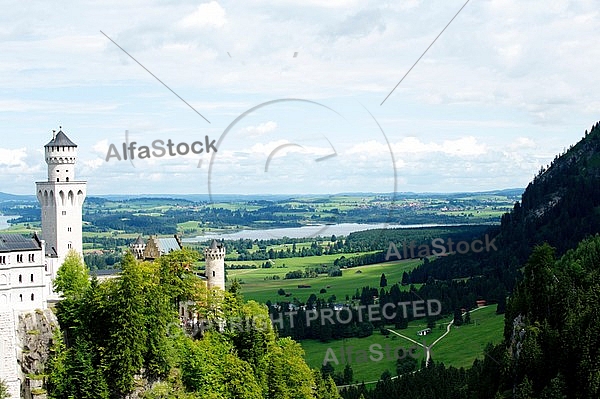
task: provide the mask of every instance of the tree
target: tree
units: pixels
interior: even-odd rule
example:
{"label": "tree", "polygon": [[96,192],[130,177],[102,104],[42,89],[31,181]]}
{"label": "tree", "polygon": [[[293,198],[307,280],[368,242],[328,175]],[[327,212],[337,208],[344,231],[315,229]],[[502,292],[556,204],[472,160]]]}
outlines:
{"label": "tree", "polygon": [[89,285],[89,272],[82,260],[81,256],[71,248],[66,256],[64,261],[58,270],[57,275],[53,283],[54,289],[57,292],[61,292],[64,297],[68,299],[77,299],[81,297]]}
{"label": "tree", "polygon": [[387,279],[384,273],[382,273],[380,280],[380,287],[382,287],[382,288],[387,286]]}
{"label": "tree", "polygon": [[123,396],[132,391],[134,380],[134,375],[139,372],[144,363],[144,355],[147,350],[146,342],[147,338],[147,325],[144,313],[146,302],[144,296],[145,278],[141,264],[137,261],[131,253],[127,253],[123,258],[122,263],[123,270],[119,279],[113,287],[114,292],[110,295],[111,301],[109,305],[112,309],[111,320],[112,330],[105,350],[106,368],[106,377],[114,396]]}
{"label": "tree", "polygon": [[334,366],[329,363],[331,362],[327,362],[321,366],[321,374],[324,379],[325,379],[334,375],[335,370]]}
{"label": "tree", "polygon": [[431,329],[434,329],[436,325],[436,321],[434,317],[428,317],[427,320],[427,327]]}
{"label": "tree", "polygon": [[345,384],[351,384],[353,381],[353,372],[352,367],[348,364],[345,365],[343,372],[343,379]]}
{"label": "tree", "polygon": [[408,285],[410,283],[410,279],[408,274],[405,270],[405,272],[403,272],[401,283],[403,285]]}
{"label": "tree", "polygon": [[464,324],[469,324],[471,323],[471,319],[470,312],[468,309],[465,313],[464,322]]}
{"label": "tree", "polygon": [[462,313],[460,309],[456,309],[454,313],[454,325],[456,326],[460,326],[462,325],[464,321],[463,320]]}
{"label": "tree", "polygon": [[6,384],[5,384],[3,380],[0,380],[0,399],[8,399],[9,397],[8,388]]}

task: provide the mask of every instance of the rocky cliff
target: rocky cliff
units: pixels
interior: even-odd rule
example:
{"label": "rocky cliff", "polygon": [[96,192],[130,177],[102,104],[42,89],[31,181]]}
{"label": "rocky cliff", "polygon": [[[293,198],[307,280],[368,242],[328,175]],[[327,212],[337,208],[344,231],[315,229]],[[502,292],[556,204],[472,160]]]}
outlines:
{"label": "rocky cliff", "polygon": [[59,324],[52,310],[48,309],[42,310],[37,310],[19,314],[16,335],[16,359],[19,365],[18,370],[20,374],[21,388],[21,398],[28,399],[46,399],[46,392],[43,388],[45,377],[44,372],[46,363],[49,357],[55,331],[59,329]]}

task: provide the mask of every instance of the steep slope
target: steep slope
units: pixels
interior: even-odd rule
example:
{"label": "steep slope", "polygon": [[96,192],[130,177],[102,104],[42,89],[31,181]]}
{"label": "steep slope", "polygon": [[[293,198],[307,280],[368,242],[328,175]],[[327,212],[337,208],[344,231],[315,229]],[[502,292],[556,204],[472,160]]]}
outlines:
{"label": "steep slope", "polygon": [[600,122],[594,125],[576,145],[570,147],[568,151],[555,158],[547,168],[542,168],[539,173],[528,186],[522,196],[522,201],[516,203],[512,211],[502,217],[500,226],[492,228],[488,231],[490,239],[494,239],[497,250],[478,254],[454,255],[428,263],[417,269],[410,276],[410,283],[424,283],[431,279],[445,281],[457,278],[483,276],[487,279],[492,279],[510,292],[519,278],[519,269],[531,254],[533,247],[546,242],[556,248],[558,256],[573,248],[584,238],[600,231]]}

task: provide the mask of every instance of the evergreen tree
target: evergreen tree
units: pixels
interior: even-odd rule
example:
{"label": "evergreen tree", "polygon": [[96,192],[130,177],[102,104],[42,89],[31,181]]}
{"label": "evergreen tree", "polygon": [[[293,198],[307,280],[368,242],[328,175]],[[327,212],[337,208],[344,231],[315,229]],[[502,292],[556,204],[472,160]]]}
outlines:
{"label": "evergreen tree", "polygon": [[383,272],[380,278],[380,282],[379,286],[382,287],[382,288],[387,286],[387,279],[384,273]]}
{"label": "evergreen tree", "polygon": [[122,266],[123,270],[118,280],[114,286],[114,291],[110,296],[111,318],[110,322],[112,327],[105,351],[105,364],[107,381],[111,389],[111,396],[123,396],[131,391],[133,387],[134,377],[141,369],[144,363],[144,356],[146,352],[147,332],[147,321],[145,317],[145,308],[146,302],[144,296],[145,279],[141,266],[130,252],[123,257]]}
{"label": "evergreen tree", "polygon": [[354,381],[353,376],[353,371],[351,366],[349,365],[351,364],[346,364],[343,371],[343,380],[345,384],[350,384]]}
{"label": "evergreen tree", "polygon": [[454,313],[454,323],[452,323],[456,326],[460,326],[464,323],[462,313],[460,309],[456,309]]}

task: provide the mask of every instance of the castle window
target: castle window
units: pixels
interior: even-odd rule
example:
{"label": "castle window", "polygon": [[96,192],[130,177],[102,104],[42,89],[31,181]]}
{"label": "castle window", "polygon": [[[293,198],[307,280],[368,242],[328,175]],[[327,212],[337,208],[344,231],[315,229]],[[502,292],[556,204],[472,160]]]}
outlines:
{"label": "castle window", "polygon": [[63,216],[66,215],[66,211],[62,211],[62,214]]}
{"label": "castle window", "polygon": [[18,279],[19,283],[22,283],[22,275],[19,275]]}
{"label": "castle window", "polygon": [[68,232],[71,232],[72,230],[71,226],[70,228],[69,226],[67,229]]}
{"label": "castle window", "polygon": [[212,273],[213,278],[214,277],[215,277],[216,274],[214,270]]}
{"label": "castle window", "polygon": [[57,178],[56,181],[59,182],[59,178]]}
{"label": "castle window", "polygon": [[69,177],[66,177],[66,181],[68,182],[69,181]]}
{"label": "castle window", "polygon": [[17,257],[17,261],[18,263],[22,263],[23,261],[23,254],[18,254]]}
{"label": "castle window", "polygon": [[21,294],[19,294],[20,301],[22,302],[23,300],[23,295]]}
{"label": "castle window", "polygon": [[29,254],[28,257],[29,262],[34,262],[35,260],[35,254]]}
{"label": "castle window", "polygon": [[70,243],[69,242],[67,246],[69,250],[70,249],[72,248],[72,244]]}
{"label": "castle window", "polygon": [[33,282],[34,282],[34,274],[31,274],[30,277],[30,281]]}
{"label": "castle window", "polygon": [[46,273],[48,270],[48,266],[49,265],[45,264],[45,269]]}
{"label": "castle window", "polygon": [[34,301],[34,295],[32,292],[31,297],[31,301]]}
{"label": "castle window", "polygon": [[0,256],[0,264],[6,264],[6,256]]}

